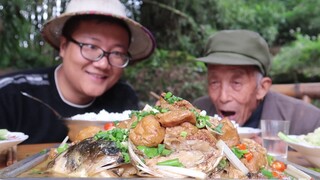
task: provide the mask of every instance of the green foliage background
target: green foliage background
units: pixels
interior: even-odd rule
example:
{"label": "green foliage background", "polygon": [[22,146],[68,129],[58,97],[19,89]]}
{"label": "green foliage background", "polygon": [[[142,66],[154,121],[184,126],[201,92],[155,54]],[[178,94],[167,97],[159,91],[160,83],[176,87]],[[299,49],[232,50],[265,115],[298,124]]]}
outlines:
{"label": "green foliage background", "polygon": [[[150,90],[159,93],[166,91],[171,91],[175,94],[191,101],[197,97],[206,94],[206,69],[204,65],[193,60],[197,57],[202,56],[203,48],[208,37],[218,30],[227,29],[249,29],[260,33],[268,42],[274,55],[274,61],[271,73],[274,83],[313,82],[319,82],[320,47],[318,35],[320,31],[320,1],[316,0],[203,0],[130,0],[132,1],[122,0],[127,6],[129,15],[148,28],[154,35],[157,41],[157,51],[147,60],[127,68],[124,76],[138,92],[139,97],[143,103],[153,103],[155,99],[149,94]],[[54,60],[58,53],[45,43],[41,38],[40,31],[43,23],[51,17],[64,11],[65,6],[68,0],[61,0],[60,9],[58,8],[58,1],[40,0],[36,1],[18,0],[0,0],[0,72],[9,69],[23,69],[54,65],[58,63]]]}

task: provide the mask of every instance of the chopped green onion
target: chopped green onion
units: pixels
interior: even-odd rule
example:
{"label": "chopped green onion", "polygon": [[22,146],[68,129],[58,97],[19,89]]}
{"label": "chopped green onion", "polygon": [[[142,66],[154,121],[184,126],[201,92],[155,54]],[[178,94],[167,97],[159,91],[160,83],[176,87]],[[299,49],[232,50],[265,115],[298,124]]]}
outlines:
{"label": "chopped green onion", "polygon": [[226,168],[225,167],[228,165],[228,161],[226,159],[222,159],[219,163],[218,165],[218,169],[222,170]]}
{"label": "chopped green onion", "polygon": [[267,153],[267,157],[268,165],[271,166],[271,165],[275,160],[276,159],[272,156],[268,154]]}
{"label": "chopped green onion", "polygon": [[120,150],[125,162],[130,162],[130,159],[128,153],[128,148],[127,143],[129,134],[129,130],[128,129],[114,128],[113,129],[106,131],[101,131],[94,136],[95,139],[102,139],[107,141],[111,141],[115,142],[116,146]]}
{"label": "chopped green onion", "polygon": [[187,132],[186,131],[182,131],[180,134],[180,136],[185,138],[187,136]]}
{"label": "chopped green onion", "polygon": [[141,151],[149,158],[151,158],[162,155],[163,156],[169,155],[172,152],[169,150],[164,148],[166,147],[162,144],[159,144],[157,148],[155,147],[138,146],[137,145],[137,149]]}
{"label": "chopped green onion", "polygon": [[242,150],[238,149],[240,148],[234,147],[230,149],[232,150],[232,151],[239,159],[243,157],[244,154],[248,153],[248,150]]}
{"label": "chopped green onion", "polygon": [[65,144],[62,145],[57,148],[58,155],[59,154],[60,154],[67,150],[69,146],[69,145],[65,143]]}
{"label": "chopped green onion", "polygon": [[218,132],[219,133],[223,133],[222,130],[223,124],[221,123],[219,124],[217,124],[219,125],[212,130],[214,130]]}
{"label": "chopped green onion", "polygon": [[273,176],[272,172],[267,170],[263,168],[262,170],[261,168],[261,172],[265,177],[269,178],[273,178]]}
{"label": "chopped green onion", "polygon": [[184,167],[184,165],[180,162],[178,158],[176,158],[174,159],[168,160],[160,162],[157,163],[157,165],[171,166],[178,167]]}
{"label": "chopped green onion", "polygon": [[182,98],[175,96],[170,92],[167,92],[164,96],[164,100],[165,100],[170,104],[174,104],[175,102],[183,100]]}

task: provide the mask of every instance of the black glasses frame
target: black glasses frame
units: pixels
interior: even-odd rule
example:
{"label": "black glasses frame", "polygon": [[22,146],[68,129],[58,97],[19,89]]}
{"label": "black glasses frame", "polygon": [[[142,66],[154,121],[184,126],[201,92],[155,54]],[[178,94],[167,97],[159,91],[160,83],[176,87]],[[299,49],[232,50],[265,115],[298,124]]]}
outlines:
{"label": "black glasses frame", "polygon": [[[127,66],[131,58],[129,57],[131,56],[118,52],[111,52],[105,51],[101,48],[98,46],[91,44],[86,43],[82,43],[77,41],[71,37],[69,37],[68,40],[78,45],[80,48],[81,55],[86,59],[90,61],[95,62],[101,60],[104,56],[107,57],[108,61],[109,64],[116,67],[121,68],[123,68]],[[102,54],[99,55],[96,59],[92,59],[85,56],[82,51],[83,47],[84,46],[93,46],[101,50]],[[109,57],[113,54],[114,55],[120,55],[124,60],[124,64],[119,66],[120,65],[113,64]]]}

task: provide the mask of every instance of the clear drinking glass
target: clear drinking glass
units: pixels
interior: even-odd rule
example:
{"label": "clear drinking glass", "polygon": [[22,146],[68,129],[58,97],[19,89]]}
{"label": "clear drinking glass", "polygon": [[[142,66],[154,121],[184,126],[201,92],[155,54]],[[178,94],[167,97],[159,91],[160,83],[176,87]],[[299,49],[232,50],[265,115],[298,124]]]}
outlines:
{"label": "clear drinking glass", "polygon": [[279,132],[283,132],[283,133],[288,135],[289,131],[290,123],[290,121],[282,120],[261,120],[261,134],[263,142],[263,146],[267,149],[268,154],[275,157],[286,158],[287,158],[288,146],[288,144],[284,141],[279,138],[278,135]]}

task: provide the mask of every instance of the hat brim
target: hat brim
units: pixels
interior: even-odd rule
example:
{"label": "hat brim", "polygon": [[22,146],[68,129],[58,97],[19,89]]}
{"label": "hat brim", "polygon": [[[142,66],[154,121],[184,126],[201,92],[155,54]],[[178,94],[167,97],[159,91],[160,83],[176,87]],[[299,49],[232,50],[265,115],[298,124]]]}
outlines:
{"label": "hat brim", "polygon": [[74,16],[85,15],[98,15],[107,16],[119,19],[125,22],[128,26],[131,32],[131,37],[132,37],[130,45],[128,51],[130,54],[133,62],[129,62],[131,63],[136,62],[147,58],[152,54],[154,50],[156,45],[155,40],[151,32],[144,27],[140,24],[128,18],[123,17],[112,14],[101,13],[97,12],[89,12],[91,13],[86,12],[66,13],[58,17],[48,21],[44,26],[41,31],[42,35],[46,41],[56,49],[59,50],[60,42],[60,38],[64,24],[70,18]]}
{"label": "hat brim", "polygon": [[212,53],[207,56],[199,58],[196,58],[196,60],[203,62],[207,64],[227,65],[249,65],[258,66],[260,70],[264,75],[265,71],[261,65],[256,59],[246,56],[239,54],[224,52],[215,52],[213,53]]}

